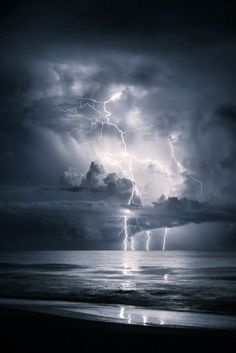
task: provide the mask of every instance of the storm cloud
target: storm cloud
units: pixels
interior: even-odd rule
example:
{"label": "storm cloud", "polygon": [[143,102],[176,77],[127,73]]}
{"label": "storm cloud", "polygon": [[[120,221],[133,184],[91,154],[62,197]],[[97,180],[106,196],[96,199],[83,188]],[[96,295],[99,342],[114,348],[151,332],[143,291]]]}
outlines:
{"label": "storm cloud", "polygon": [[[27,189],[23,188],[20,193],[18,188],[14,195],[7,197],[11,202],[0,204],[1,244],[2,249],[58,249],[104,249],[116,249],[122,248],[122,240],[124,235],[122,231],[122,220],[127,217],[129,237],[134,237],[145,234],[148,229],[154,233],[167,227],[173,229],[190,224],[209,224],[218,224],[219,231],[223,230],[220,224],[227,224],[227,231],[231,238],[235,228],[235,206],[215,206],[186,198],[180,199],[174,197],[166,199],[161,198],[150,206],[134,205],[127,206],[121,203],[115,198],[103,191],[91,190],[85,195],[82,190],[78,192],[68,190],[38,189]],[[215,232],[216,243],[222,235]],[[199,242],[205,242],[203,236],[199,233]],[[184,249],[184,243],[178,245]],[[19,192],[18,201],[15,197]],[[234,246],[234,239],[230,246]],[[24,195],[25,202],[21,201]],[[140,224],[137,225],[137,218]],[[86,200],[90,197],[91,201]]]}
{"label": "storm cloud", "polygon": [[[236,233],[234,217],[236,190],[235,184],[236,168],[236,134],[235,67],[236,58],[235,37],[235,5],[218,1],[177,2],[146,2],[140,6],[134,1],[110,3],[106,1],[35,1],[22,1],[5,4],[1,24],[1,46],[4,50],[0,62],[1,92],[0,117],[1,121],[0,138],[1,170],[0,176],[1,192],[1,231],[0,242],[10,249],[12,243],[22,248],[29,242],[35,248],[59,247],[74,248],[116,248],[122,241],[115,237],[119,232],[135,179],[135,195],[131,211],[138,217],[144,229],[174,228],[187,225],[219,222],[224,225],[218,236],[223,238]],[[108,101],[116,92],[121,92],[119,99],[110,100],[106,107],[111,115],[113,125],[103,124],[108,117],[102,102]],[[129,157],[125,159],[121,136],[114,123],[123,131]],[[130,236],[137,233],[135,217],[130,218]],[[203,189],[201,195],[199,185],[196,179],[202,183]],[[176,164],[171,153],[171,147],[175,152]],[[130,166],[133,154],[136,159]],[[91,105],[91,98],[98,102]]]}
{"label": "storm cloud", "polygon": [[126,178],[121,178],[115,173],[106,173],[105,169],[102,164],[97,163],[92,161],[90,165],[89,169],[85,175],[80,177],[76,170],[71,168],[62,175],[60,182],[62,189],[67,189],[73,192],[79,192],[78,198],[94,200],[94,199],[105,200],[111,199],[127,204],[133,193],[132,202],[133,205],[141,205],[141,200],[140,198],[133,189],[133,183],[130,179]]}

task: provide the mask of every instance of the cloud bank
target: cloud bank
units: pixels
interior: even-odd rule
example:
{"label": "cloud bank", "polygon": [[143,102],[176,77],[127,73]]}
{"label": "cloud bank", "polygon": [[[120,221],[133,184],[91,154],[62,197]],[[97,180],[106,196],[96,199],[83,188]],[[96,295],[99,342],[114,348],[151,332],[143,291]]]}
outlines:
{"label": "cloud bank", "polygon": [[[185,198],[181,199],[175,198],[162,198],[150,206],[138,205],[134,206],[121,205],[119,198],[112,197],[105,192],[92,189],[86,195],[82,190],[78,192],[66,190],[55,191],[51,189],[47,190],[24,189],[20,192],[28,195],[28,201],[13,201],[0,204],[1,244],[2,249],[18,248],[23,249],[46,249],[51,248],[64,249],[122,249],[124,236],[122,232],[122,222],[127,216],[129,237],[145,236],[145,230],[150,230],[154,234],[166,227],[173,229],[190,224],[201,224],[206,223],[211,230],[210,224],[228,224],[228,232],[231,239],[231,249],[235,246],[235,237],[232,238],[236,226],[235,221],[235,206],[214,206]],[[205,239],[199,233],[199,241],[207,245],[207,235]],[[223,235],[215,232],[216,243]],[[142,228],[142,233],[137,223],[137,217]],[[184,249],[183,242],[179,247]],[[218,226],[221,233],[223,227]],[[22,200],[22,194],[17,199]],[[40,194],[42,200],[38,201]],[[55,193],[58,199],[55,200]]]}

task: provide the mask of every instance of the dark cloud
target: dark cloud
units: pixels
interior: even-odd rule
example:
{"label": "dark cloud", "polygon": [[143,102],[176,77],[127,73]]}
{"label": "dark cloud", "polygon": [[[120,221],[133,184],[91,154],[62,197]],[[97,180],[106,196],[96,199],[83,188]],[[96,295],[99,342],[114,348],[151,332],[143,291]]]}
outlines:
{"label": "dark cloud", "polygon": [[[60,199],[59,201],[23,202],[5,204],[1,204],[0,209],[1,249],[63,249],[104,248],[104,243],[109,249],[109,243],[116,243],[118,234],[120,230],[122,215],[117,204],[111,202],[97,201],[88,202],[84,201],[64,201]],[[45,191],[48,198],[49,193]]]}
{"label": "dark cloud", "polygon": [[214,206],[210,204],[188,199],[186,198],[179,199],[175,197],[171,197],[166,199],[161,197],[159,201],[153,203],[153,207],[142,207],[135,210],[135,213],[138,218],[143,230],[152,229],[158,229],[167,227],[171,228],[183,226],[189,224],[200,224],[208,222],[218,222],[231,224],[235,224],[235,206],[230,205],[224,206]]}
{"label": "dark cloud", "polygon": [[[79,1],[74,0],[69,3],[65,1],[37,1],[33,4],[26,0],[19,2],[13,2],[4,5],[4,10],[2,11],[3,21],[2,25],[13,31],[17,28],[21,32],[36,32],[40,37],[45,39],[46,36],[52,37],[56,40],[62,36],[61,40],[65,40],[69,36],[74,38],[91,33],[95,35],[96,31],[106,34],[119,32],[123,33],[146,34],[153,35],[158,33],[179,31],[183,32],[187,28],[190,30],[202,28],[206,33],[216,31],[229,32],[233,32],[235,28],[234,15],[235,7],[233,3],[227,0],[223,5],[221,1],[193,1],[190,6],[188,1],[182,0],[177,3],[174,1],[157,2],[149,1],[138,3],[132,0],[116,2],[112,4],[108,1],[104,0],[98,2],[93,0],[88,1],[83,0]],[[26,22],[25,18],[32,18]]]}
{"label": "dark cloud", "polygon": [[[141,206],[141,199],[135,194],[137,210],[144,228],[170,227],[218,220],[225,223],[225,230],[233,221],[233,212],[236,194],[235,178],[236,170],[235,118],[236,114],[235,89],[235,63],[236,59],[235,38],[235,3],[216,1],[145,2],[140,5],[133,1],[110,2],[106,1],[25,1],[5,3],[1,10],[1,46],[4,50],[0,62],[0,85],[1,89],[0,122],[1,185],[5,185],[5,193],[2,197],[1,229],[7,242],[7,234],[13,234],[17,240],[17,228],[12,221],[15,215],[21,235],[27,239],[30,233],[37,234],[34,241],[40,248],[40,233],[49,238],[53,233],[62,234],[63,240],[58,239],[59,248],[74,233],[73,244],[82,246],[95,239],[102,244],[119,232],[120,220],[124,217],[119,204],[126,204],[131,194],[132,182],[128,177],[106,172],[100,162],[95,164],[100,146],[94,146],[101,133],[99,124],[88,134],[96,117],[88,105],[80,108],[78,96],[95,97],[104,101],[114,87],[125,87],[121,102],[114,102],[110,108],[124,130],[132,130],[141,119],[149,128],[138,140],[132,131],[126,135],[128,146],[149,150],[149,142],[159,138],[166,140],[173,134],[177,136],[173,146],[185,169],[180,172],[184,182],[174,188],[178,196],[157,202],[151,207]],[[105,207],[98,218],[90,211],[100,202],[114,206],[117,218],[106,216]],[[106,127],[103,132],[115,152],[118,142],[116,130]],[[21,187],[30,185],[49,187],[47,197],[36,192],[37,197]],[[167,177],[159,165],[151,162],[147,168],[153,178]],[[74,209],[76,200],[81,206],[86,199],[92,204],[72,213],[79,223],[71,223],[70,208]],[[199,185],[189,175],[188,171],[204,185],[200,201],[192,201],[199,192]],[[164,149],[161,144],[153,147],[156,159]],[[90,151],[83,155],[80,148],[89,142]],[[134,219],[130,224],[130,231],[136,233],[136,225]],[[54,188],[61,174],[61,189]],[[43,207],[39,202],[49,202],[47,211]],[[172,174],[179,168],[172,162]],[[58,213],[49,214],[56,207]],[[97,223],[105,225],[98,229]],[[11,202],[19,205],[8,206]],[[58,212],[58,202],[62,207]],[[163,187],[157,183],[157,189]]]}
{"label": "dark cloud", "polygon": [[229,124],[231,128],[232,128],[236,129],[236,125],[235,127],[236,121],[236,106],[232,105],[224,105],[220,107],[219,107],[216,113],[219,118],[223,124]]}
{"label": "dark cloud", "polygon": [[201,223],[213,221],[231,222],[233,223],[235,222],[234,215],[235,210],[235,206],[224,206],[226,207],[213,206],[207,203],[203,203],[195,200],[190,200],[186,198],[179,199],[175,197],[171,197],[165,200],[159,200],[158,202],[154,202],[154,207],[158,213],[166,213],[171,220],[172,218],[172,224],[176,224],[180,225],[181,222],[192,223]]}
{"label": "dark cloud", "polygon": [[[194,158],[188,161],[190,169],[196,170],[196,174],[200,176],[203,183],[204,191],[206,198],[212,202],[225,202],[234,203],[236,192],[235,185],[233,181],[236,173],[235,159],[236,147],[234,136],[235,132],[234,110],[234,106],[225,104],[219,105],[216,103],[216,109],[208,113],[198,121],[198,129],[190,135],[190,139],[186,141],[193,149]],[[187,192],[186,196],[189,196]]]}
{"label": "dark cloud", "polygon": [[[151,206],[125,206],[121,207],[119,202],[102,193],[103,199],[90,201],[81,200],[78,195],[73,201],[69,199],[79,194],[64,190],[63,197],[66,201],[59,197],[60,193],[56,193],[58,200],[51,201],[54,190],[34,190],[30,189],[27,193],[31,196],[28,202],[16,202],[0,203],[0,225],[1,234],[0,243],[2,249],[64,249],[114,249],[121,248],[124,235],[121,231],[124,217],[128,217],[128,230],[130,237],[141,233],[136,218],[137,216],[143,231],[150,230],[154,232],[165,227],[174,228],[191,224],[208,224],[209,230],[212,224],[227,224],[226,233],[230,231],[227,229],[231,226],[230,235],[232,240],[230,246],[231,250],[236,247],[236,241],[232,235],[235,230],[235,206],[214,206],[185,198],[179,199],[174,197],[166,199],[162,198]],[[216,240],[222,237],[222,227],[219,226],[220,232],[215,234]],[[202,235],[199,233],[199,242],[203,242]],[[184,249],[184,242],[177,245]],[[36,201],[40,196],[42,201]]]}

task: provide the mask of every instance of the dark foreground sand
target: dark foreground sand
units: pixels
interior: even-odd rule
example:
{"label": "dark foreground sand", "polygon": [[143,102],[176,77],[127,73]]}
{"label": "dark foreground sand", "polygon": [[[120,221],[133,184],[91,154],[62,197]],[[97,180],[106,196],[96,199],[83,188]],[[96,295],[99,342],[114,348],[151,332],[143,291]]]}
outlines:
{"label": "dark foreground sand", "polygon": [[0,307],[0,352],[34,353],[63,352],[94,352],[108,353],[117,352],[163,352],[222,352],[220,353],[236,352],[236,331],[229,331],[189,329],[177,329],[146,327],[98,322],[82,320],[32,312],[24,310]]}

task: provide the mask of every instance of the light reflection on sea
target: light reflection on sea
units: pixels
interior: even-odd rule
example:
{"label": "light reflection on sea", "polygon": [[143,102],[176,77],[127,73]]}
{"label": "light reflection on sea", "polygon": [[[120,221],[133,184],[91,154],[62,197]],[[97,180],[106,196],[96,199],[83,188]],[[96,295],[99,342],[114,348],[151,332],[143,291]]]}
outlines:
{"label": "light reflection on sea", "polygon": [[[75,302],[84,302],[120,305],[133,305],[148,309],[175,311],[196,312],[235,315],[236,311],[236,254],[232,252],[183,252],[171,251],[161,252],[129,251],[125,252],[119,251],[34,251],[36,252],[0,253],[0,298],[18,298],[52,300]],[[126,315],[121,312],[118,316]],[[144,316],[143,320],[144,324],[146,320]]]}

